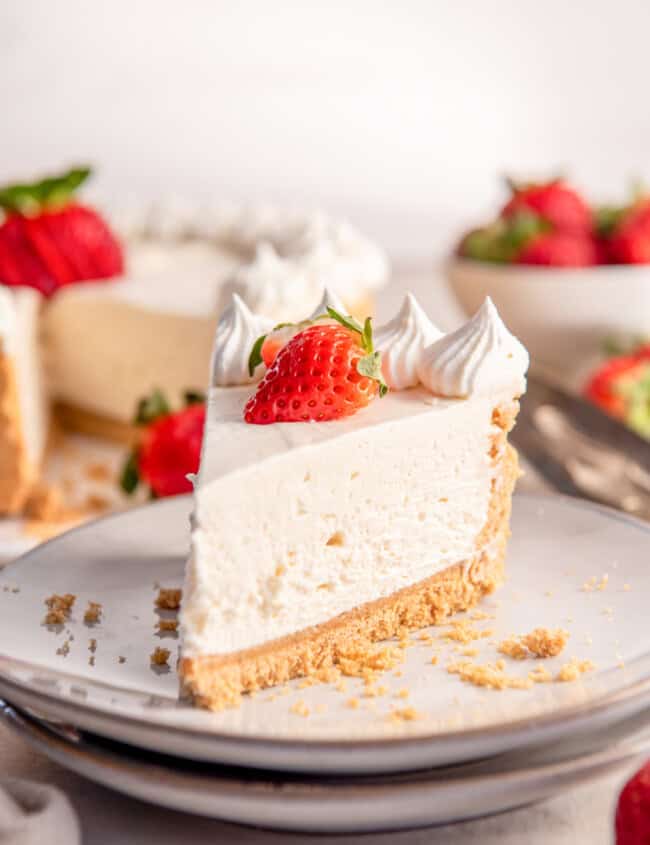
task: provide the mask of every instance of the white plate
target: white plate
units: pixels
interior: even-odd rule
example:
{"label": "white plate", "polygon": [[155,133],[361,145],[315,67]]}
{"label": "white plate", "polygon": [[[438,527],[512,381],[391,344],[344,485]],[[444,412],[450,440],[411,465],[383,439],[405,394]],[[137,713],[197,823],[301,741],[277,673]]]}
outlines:
{"label": "white plate", "polygon": [[[494,691],[465,684],[444,669],[448,661],[460,659],[453,644],[439,644],[439,666],[431,665],[433,646],[420,642],[406,650],[402,676],[385,675],[386,696],[364,699],[360,680],[350,679],[345,694],[326,684],[303,689],[297,681],[284,694],[267,691],[246,699],[240,708],[213,715],[178,702],[176,672],[155,673],[148,656],[157,644],[176,648],[176,642],[155,634],[154,584],[180,585],[186,548],[190,498],[171,499],[91,523],[40,547],[0,572],[0,694],[18,705],[133,745],[190,758],[286,770],[351,773],[401,771],[473,759],[588,731],[640,710],[650,699],[650,627],[647,623],[647,597],[650,593],[649,526],[591,504],[557,497],[515,496],[508,583],[481,607],[497,618],[474,624],[494,632],[476,643],[482,660],[496,660],[496,641],[513,632],[525,632],[538,625],[566,627],[572,634],[567,654],[545,663],[554,672],[570,656],[592,660],[598,668],[575,683],[540,684],[531,689]],[[42,626],[44,597],[69,590],[78,596],[71,623],[57,633]],[[103,602],[104,622],[90,631],[81,621],[87,600]],[[391,709],[412,706],[423,718],[398,724],[388,718]],[[583,583],[609,575],[605,590],[584,592]],[[531,662],[509,661],[508,672],[527,674]],[[291,710],[300,700],[311,710],[308,719]],[[89,639],[98,641],[94,666],[89,665]],[[55,653],[73,635],[68,656]],[[395,696],[402,687],[411,691],[408,701]],[[351,696],[360,698],[358,710],[346,705]]]}
{"label": "white plate", "polygon": [[300,778],[260,771],[250,771],[182,761],[133,749],[71,729],[42,723],[0,702],[0,713],[6,724],[39,750],[62,765],[90,779],[121,792],[164,807],[238,823],[297,831],[329,833],[385,831],[456,822],[513,809],[551,796],[629,766],[650,747],[650,731],[638,727],[650,717],[650,713],[608,731],[607,746],[593,740],[588,748],[573,740],[542,749],[501,756],[490,761],[389,777],[355,778]]}

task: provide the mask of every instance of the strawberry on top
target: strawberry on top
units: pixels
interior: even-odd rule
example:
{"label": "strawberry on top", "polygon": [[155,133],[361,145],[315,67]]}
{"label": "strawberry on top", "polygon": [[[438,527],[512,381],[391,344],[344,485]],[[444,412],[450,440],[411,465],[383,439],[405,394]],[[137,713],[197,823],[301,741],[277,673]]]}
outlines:
{"label": "strawberry on top", "polygon": [[76,202],[74,195],[76,190],[90,175],[89,168],[75,168],[59,176],[46,178],[32,184],[16,184],[0,188],[0,207],[3,217],[0,227],[0,283],[12,286],[28,286],[36,288],[47,297],[64,285],[88,280],[107,279],[120,275],[124,268],[122,248],[105,221],[94,209]]}
{"label": "strawberry on top", "polygon": [[248,368],[254,370],[261,360],[271,361],[271,365],[244,409],[244,421],[253,424],[268,424],[282,422],[330,421],[349,416],[366,406],[378,395],[383,396],[387,389],[381,371],[381,354],[374,350],[370,317],[362,326],[352,318],[343,316],[330,307],[327,313],[293,334],[287,342],[278,349],[274,333],[269,334],[269,345],[265,356],[266,337],[259,339],[253,349]]}

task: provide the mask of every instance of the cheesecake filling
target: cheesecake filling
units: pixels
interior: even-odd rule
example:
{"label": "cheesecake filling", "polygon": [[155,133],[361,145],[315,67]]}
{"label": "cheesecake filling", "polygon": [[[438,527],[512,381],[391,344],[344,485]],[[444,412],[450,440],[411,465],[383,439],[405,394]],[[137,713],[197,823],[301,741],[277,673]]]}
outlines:
{"label": "cheesecake filling", "polygon": [[[390,597],[463,562],[469,584],[472,563],[482,556],[489,560],[503,553],[503,527],[497,540],[489,525],[507,466],[505,420],[516,416],[516,398],[525,390],[526,350],[506,329],[489,298],[473,318],[455,332],[443,336],[409,294],[394,320],[377,330],[384,376],[391,390],[356,413],[333,420],[252,425],[244,421],[243,409],[255,387],[221,377],[225,361],[240,360],[241,350],[219,338],[249,338],[250,331],[229,332],[224,318],[217,334],[200,469],[195,484],[191,558],[187,565],[181,617],[184,658],[237,654],[328,623],[346,612]],[[245,326],[252,324],[254,314],[242,312]],[[262,376],[263,364],[256,365],[255,378]]]}
{"label": "cheesecake filling", "polygon": [[245,649],[327,621],[358,605],[387,596],[473,556],[486,519],[496,467],[488,452],[497,430],[491,421],[496,398],[479,397],[464,401],[436,398],[420,387],[392,393],[360,415],[332,423],[279,424],[257,428],[255,446],[246,445],[250,427],[241,421],[241,407],[248,392],[213,391],[210,401],[219,418],[208,422],[201,470],[197,483],[193,533],[193,555],[187,569],[182,615],[185,656],[225,653]]}

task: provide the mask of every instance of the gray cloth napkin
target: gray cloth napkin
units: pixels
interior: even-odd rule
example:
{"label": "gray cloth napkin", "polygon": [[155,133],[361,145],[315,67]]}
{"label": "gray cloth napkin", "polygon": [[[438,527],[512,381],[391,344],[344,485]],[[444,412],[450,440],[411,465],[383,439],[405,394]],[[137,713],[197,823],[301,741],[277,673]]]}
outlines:
{"label": "gray cloth napkin", "polygon": [[0,845],[80,845],[81,841],[80,827],[74,811],[68,800],[62,792],[50,786],[19,780],[1,780],[0,785]]}

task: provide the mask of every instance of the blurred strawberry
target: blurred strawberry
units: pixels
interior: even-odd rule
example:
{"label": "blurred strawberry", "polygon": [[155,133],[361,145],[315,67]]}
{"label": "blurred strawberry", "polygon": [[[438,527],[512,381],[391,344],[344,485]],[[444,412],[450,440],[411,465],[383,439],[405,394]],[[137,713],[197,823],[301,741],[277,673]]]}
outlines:
{"label": "blurred strawberry", "polygon": [[613,416],[619,419],[642,436],[650,439],[650,344],[646,343],[637,348],[634,352],[610,358],[591,376],[584,389],[585,397]]}
{"label": "blurred strawberry", "polygon": [[618,218],[614,223],[608,242],[608,250],[612,263],[629,264],[643,264],[650,263],[650,199],[645,198],[633,204],[630,208],[619,213]]}
{"label": "blurred strawberry", "polygon": [[599,263],[600,252],[595,238],[585,234],[574,234],[557,231],[543,233],[532,239],[519,251],[516,257],[516,263],[520,264],[562,267],[582,267],[591,266]]}
{"label": "blurred strawberry", "polygon": [[548,225],[538,216],[529,212],[521,212],[507,219],[499,219],[488,226],[472,230],[465,235],[459,244],[458,252],[460,256],[482,261],[497,262],[501,263],[514,261],[521,250],[526,244],[549,229]]}
{"label": "blurred strawberry", "polygon": [[0,227],[0,283],[35,287],[48,297],[63,285],[86,280],[106,279],[122,274],[124,265],[122,251],[119,243],[101,216],[94,209],[77,204],[73,197],[74,191],[91,175],[88,168],[71,170],[60,176],[44,179],[37,183],[12,185],[0,189],[0,207],[6,216]]}
{"label": "blurred strawberry", "polygon": [[615,819],[616,845],[650,845],[650,760],[628,782],[623,789],[619,798]]}
{"label": "blurred strawberry", "polygon": [[153,497],[165,497],[191,492],[192,485],[187,476],[198,471],[205,416],[204,397],[197,394],[186,394],[187,407],[173,413],[160,391],[155,391],[152,396],[140,402],[135,423],[143,427],[142,437],[138,446],[127,459],[122,473],[121,482],[122,489],[129,494],[133,493],[141,481],[147,484]]}
{"label": "blurred strawberry", "polygon": [[529,212],[537,215],[557,231],[584,235],[593,231],[593,215],[587,203],[576,191],[559,178],[546,183],[518,185],[512,181],[508,182],[513,195],[501,211],[501,216],[507,219],[522,212]]}

